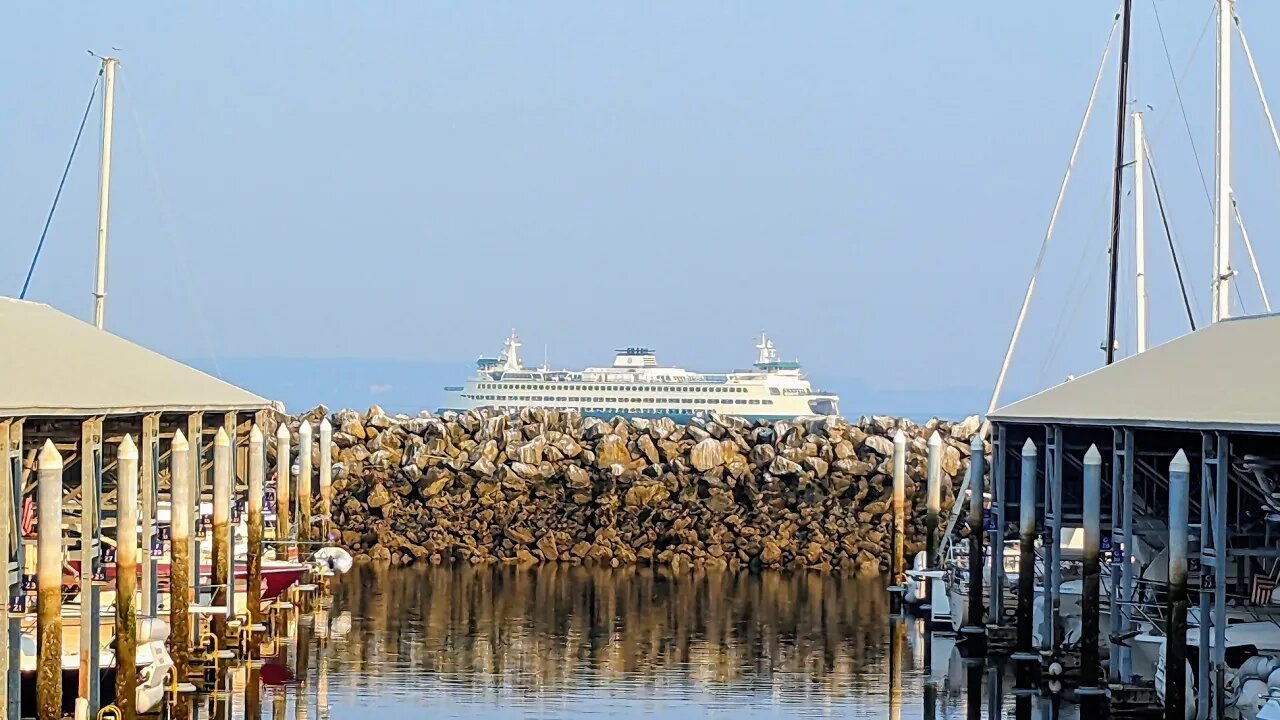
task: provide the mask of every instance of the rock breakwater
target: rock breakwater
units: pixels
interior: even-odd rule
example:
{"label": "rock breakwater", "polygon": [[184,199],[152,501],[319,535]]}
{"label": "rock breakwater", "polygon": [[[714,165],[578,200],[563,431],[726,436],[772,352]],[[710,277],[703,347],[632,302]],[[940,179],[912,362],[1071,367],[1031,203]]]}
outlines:
{"label": "rock breakwater", "polygon": [[[696,418],[684,425],[668,420],[584,418],[572,412],[526,410],[517,414],[475,413],[390,417],[375,407],[364,413],[346,410],[334,414],[333,522],[341,543],[358,558],[403,565],[415,563],[560,563],[609,565],[660,564],[674,567],[787,568],[866,574],[882,572],[889,563],[892,478],[892,436],[899,428],[907,434],[907,556],[923,550],[927,439],[936,432],[944,439],[942,505],[945,518],[969,461],[969,441],[978,429],[977,417],[954,423],[935,419],[923,424],[890,417],[866,417],[852,422],[839,418],[760,423],[730,417]],[[328,411],[319,408],[290,421],[295,434],[301,418],[317,423]]]}

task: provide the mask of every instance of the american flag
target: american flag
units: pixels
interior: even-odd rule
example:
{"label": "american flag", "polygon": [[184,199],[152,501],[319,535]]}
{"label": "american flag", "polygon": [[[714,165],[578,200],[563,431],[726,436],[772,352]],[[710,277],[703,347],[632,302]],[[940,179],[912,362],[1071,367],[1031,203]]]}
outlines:
{"label": "american flag", "polygon": [[1259,573],[1254,575],[1252,579],[1251,600],[1254,605],[1269,605],[1272,601],[1272,597],[1277,586],[1280,582],[1280,561],[1276,561],[1270,573]]}

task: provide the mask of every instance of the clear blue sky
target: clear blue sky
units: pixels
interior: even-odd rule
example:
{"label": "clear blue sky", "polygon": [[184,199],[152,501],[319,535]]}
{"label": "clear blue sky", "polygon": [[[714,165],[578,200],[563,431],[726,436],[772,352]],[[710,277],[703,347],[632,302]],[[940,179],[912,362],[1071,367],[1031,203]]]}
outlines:
{"label": "clear blue sky", "polygon": [[[1116,5],[1111,0],[1048,4],[1002,0],[978,3],[548,3],[320,2],[76,5],[29,3],[9,9],[2,32],[6,62],[0,85],[0,293],[16,295],[98,65],[86,52],[121,48],[107,323],[110,329],[175,356],[357,356],[449,361],[495,352],[509,327],[519,328],[535,358],[549,344],[553,364],[600,362],[619,344],[650,343],[667,360],[709,370],[749,362],[753,334],[764,328],[816,375],[860,376],[877,387],[989,386],[1008,336]],[[1037,388],[1100,363],[1115,79],[1109,68],[1013,378],[1014,388]],[[1132,96],[1150,111],[1153,147],[1201,313],[1206,312],[1211,221],[1148,0],[1137,0]],[[95,108],[30,296],[89,318],[95,221],[98,115]],[[1280,168],[1241,54],[1237,50],[1237,190],[1265,272],[1274,262]],[[1213,41],[1210,0],[1158,2],[1206,176],[1212,182]],[[1153,340],[1167,339],[1185,328],[1155,213],[1150,214]],[[1239,1],[1264,81],[1280,79],[1280,5]],[[1245,307],[1260,308],[1244,254],[1236,247]]]}

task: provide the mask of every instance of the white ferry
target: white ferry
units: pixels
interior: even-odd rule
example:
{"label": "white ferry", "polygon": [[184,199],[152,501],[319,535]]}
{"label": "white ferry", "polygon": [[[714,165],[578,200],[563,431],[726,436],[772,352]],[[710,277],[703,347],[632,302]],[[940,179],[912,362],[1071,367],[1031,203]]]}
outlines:
{"label": "white ferry", "polygon": [[590,367],[580,371],[525,368],[519,358],[520,341],[513,331],[499,358],[481,357],[477,362],[477,373],[462,386],[446,387],[443,410],[547,408],[575,410],[589,416],[668,417],[675,419],[710,412],[756,419],[786,419],[839,414],[837,395],[813,390],[796,362],[780,361],[772,341],[763,333],[757,346],[758,355],[752,369],[716,374],[694,373],[681,368],[660,366],[652,349],[631,346],[617,351],[611,367]]}

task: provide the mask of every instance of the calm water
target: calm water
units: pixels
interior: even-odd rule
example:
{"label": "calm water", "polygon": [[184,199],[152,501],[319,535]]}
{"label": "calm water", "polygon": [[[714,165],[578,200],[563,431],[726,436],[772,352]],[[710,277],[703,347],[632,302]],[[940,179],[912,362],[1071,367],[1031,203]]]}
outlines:
{"label": "calm water", "polygon": [[[287,719],[576,718],[585,716],[691,718],[864,717],[868,718],[987,717],[992,690],[970,708],[966,690],[1003,676],[998,669],[966,667],[945,637],[926,638],[914,623],[890,623],[884,582],[801,574],[668,573],[646,569],[536,568],[392,568],[357,567],[335,587],[332,606],[300,625],[296,642],[261,670],[262,689],[242,670],[237,678],[231,717]],[[1015,718],[1009,680],[1004,676],[999,714]],[[1035,718],[1054,716],[1047,708],[1036,708]]]}

